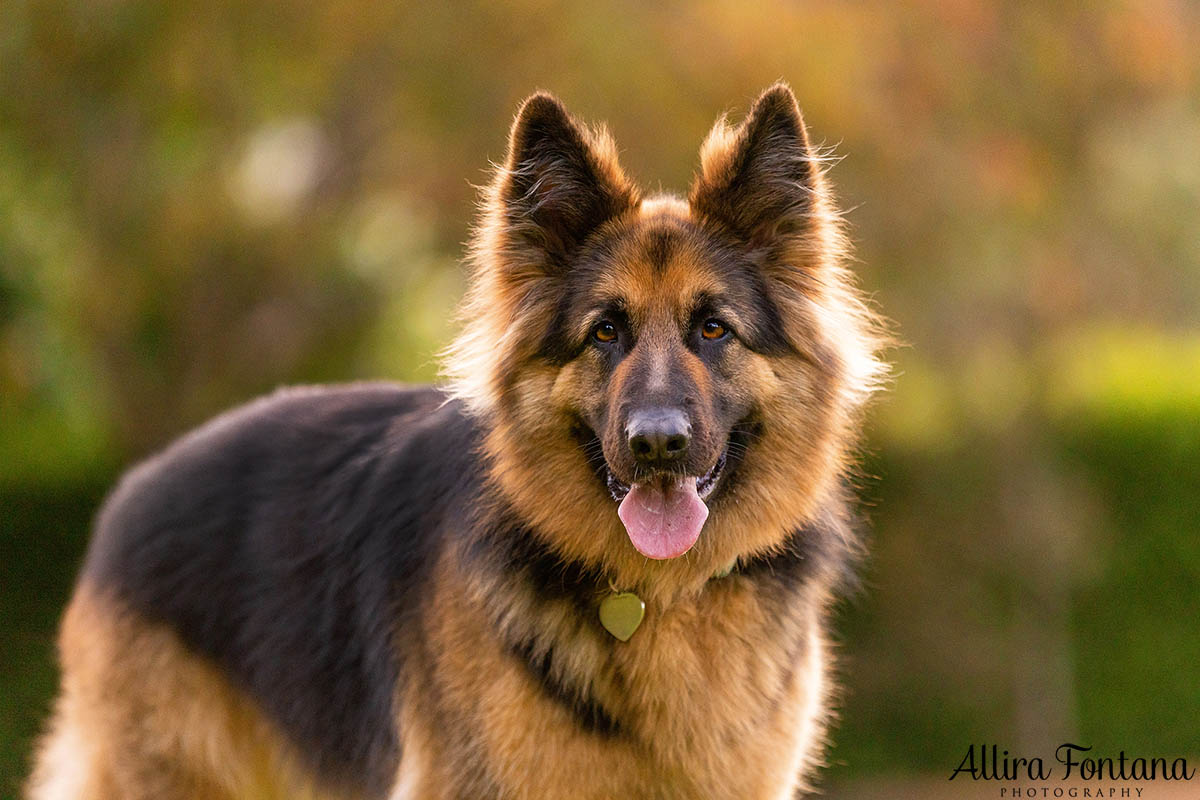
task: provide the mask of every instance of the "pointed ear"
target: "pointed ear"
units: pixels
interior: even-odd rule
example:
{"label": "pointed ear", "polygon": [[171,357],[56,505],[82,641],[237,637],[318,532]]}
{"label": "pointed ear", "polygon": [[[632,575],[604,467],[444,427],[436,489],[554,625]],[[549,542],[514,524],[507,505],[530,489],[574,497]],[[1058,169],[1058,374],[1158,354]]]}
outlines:
{"label": "pointed ear", "polygon": [[768,245],[790,234],[802,234],[808,228],[816,201],[820,177],[795,97],[787,84],[779,83],[766,90],[758,99],[741,125],[731,129],[722,118],[718,121],[701,148],[701,170],[693,184],[689,198],[692,207],[703,215],[720,221],[753,245]]}
{"label": "pointed ear", "polygon": [[499,174],[495,201],[499,203],[506,232],[522,237],[526,243],[543,248],[553,261],[567,256],[600,224],[637,205],[637,192],[618,165],[612,141],[604,130],[592,131],[576,123],[557,99],[547,93],[538,93],[527,99],[521,107],[511,130],[506,164]]}

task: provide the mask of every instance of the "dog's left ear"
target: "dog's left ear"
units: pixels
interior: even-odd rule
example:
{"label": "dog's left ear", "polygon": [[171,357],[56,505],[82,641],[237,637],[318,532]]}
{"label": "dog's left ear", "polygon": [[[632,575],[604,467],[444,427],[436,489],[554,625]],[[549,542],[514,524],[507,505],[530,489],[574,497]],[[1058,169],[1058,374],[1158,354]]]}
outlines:
{"label": "dog's left ear", "polygon": [[786,84],[779,83],[766,90],[758,99],[741,125],[731,129],[722,118],[717,122],[701,149],[701,169],[690,191],[689,200],[693,209],[728,226],[736,234],[755,246],[770,245],[791,234],[803,234],[811,222],[820,180],[804,124],[794,94]]}
{"label": "dog's left ear", "polygon": [[499,174],[495,201],[499,203],[506,233],[547,254],[549,265],[560,264],[602,223],[637,205],[638,194],[617,163],[615,146],[604,130],[593,131],[577,123],[554,96],[540,92],[524,101],[511,130],[506,164]]}

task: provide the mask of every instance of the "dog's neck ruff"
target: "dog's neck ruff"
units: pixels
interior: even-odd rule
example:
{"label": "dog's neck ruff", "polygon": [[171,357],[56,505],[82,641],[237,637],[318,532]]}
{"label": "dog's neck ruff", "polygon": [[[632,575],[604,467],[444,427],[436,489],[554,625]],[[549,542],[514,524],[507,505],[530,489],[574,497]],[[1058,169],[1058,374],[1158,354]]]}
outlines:
{"label": "dog's neck ruff", "polygon": [[[636,593],[629,591],[619,591],[609,582],[610,594],[604,598],[600,604],[598,615],[602,627],[615,638],[622,642],[628,641],[640,626],[645,614],[645,603]],[[737,559],[712,575],[710,581],[727,577],[736,569]]]}
{"label": "dog's neck ruff", "polygon": [[[484,521],[464,551],[465,558],[478,564],[484,574],[522,584],[536,608],[566,602],[607,634],[619,639],[604,621],[612,619],[611,612],[598,619],[598,606],[612,595],[631,594],[624,609],[628,621],[638,616],[632,609],[635,602],[643,607],[651,587],[616,581],[603,566],[564,556],[509,509],[498,509]],[[820,570],[831,570],[830,577],[836,581],[844,580],[850,559],[849,544],[854,540],[841,504],[833,503],[811,520],[795,529],[778,547],[759,554],[745,554],[708,576],[707,585],[735,574],[739,580],[758,582],[768,581],[789,592]],[[631,637],[644,619],[617,628]],[[505,604],[494,610],[500,620],[513,610]]]}

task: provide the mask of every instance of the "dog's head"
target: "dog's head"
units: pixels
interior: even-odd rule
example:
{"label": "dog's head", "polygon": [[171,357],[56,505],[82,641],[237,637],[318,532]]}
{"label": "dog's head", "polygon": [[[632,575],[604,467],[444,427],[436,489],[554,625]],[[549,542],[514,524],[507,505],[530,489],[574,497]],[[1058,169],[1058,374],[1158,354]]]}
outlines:
{"label": "dog's head", "polygon": [[779,84],[765,92],[737,128],[719,121],[702,148],[700,170],[686,201],[671,197],[644,198],[621,170],[608,134],[577,124],[554,97],[538,93],[523,104],[511,131],[508,156],[487,192],[472,249],[475,273],[464,308],[465,330],[449,352],[448,367],[454,392],[487,423],[493,476],[518,512],[570,554],[615,568],[683,555],[700,570],[777,544],[807,517],[845,469],[858,411],[882,374],[874,323],[841,267],[846,250],[824,176],[790,89]]}

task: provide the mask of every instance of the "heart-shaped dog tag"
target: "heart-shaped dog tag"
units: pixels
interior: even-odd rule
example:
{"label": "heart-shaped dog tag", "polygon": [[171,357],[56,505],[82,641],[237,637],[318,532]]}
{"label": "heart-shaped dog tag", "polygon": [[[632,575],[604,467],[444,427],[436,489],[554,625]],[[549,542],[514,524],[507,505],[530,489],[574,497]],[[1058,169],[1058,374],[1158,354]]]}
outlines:
{"label": "heart-shaped dog tag", "polygon": [[630,592],[620,592],[605,597],[600,606],[599,617],[601,624],[609,633],[622,642],[628,641],[641,624],[645,613],[645,605],[641,598]]}

